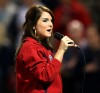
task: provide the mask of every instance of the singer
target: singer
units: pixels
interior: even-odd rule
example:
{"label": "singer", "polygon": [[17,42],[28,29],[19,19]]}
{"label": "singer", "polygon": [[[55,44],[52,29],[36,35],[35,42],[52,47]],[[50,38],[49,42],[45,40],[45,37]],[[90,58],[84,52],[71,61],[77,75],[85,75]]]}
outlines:
{"label": "singer", "polygon": [[[53,14],[51,10],[44,6],[38,5],[34,5],[30,7],[26,14],[25,21],[24,25],[23,23],[24,34],[22,37],[21,43],[19,49],[17,50],[16,57],[16,87],[17,93],[62,93],[62,82],[60,74],[60,70],[62,63],[63,56],[68,47],[74,46],[74,45],[74,41],[69,38],[70,37],[65,36],[62,38],[58,49],[54,56],[53,53],[53,47],[52,47],[50,42],[53,35],[53,28],[54,18]],[[73,42],[73,43],[69,44],[69,42]]]}

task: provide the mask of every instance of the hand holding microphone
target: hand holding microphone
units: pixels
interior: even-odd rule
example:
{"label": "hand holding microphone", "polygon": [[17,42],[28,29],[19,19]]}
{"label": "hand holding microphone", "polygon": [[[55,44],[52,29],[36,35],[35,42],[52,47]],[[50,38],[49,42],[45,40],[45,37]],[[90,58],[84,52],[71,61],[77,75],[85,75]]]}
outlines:
{"label": "hand holding microphone", "polygon": [[[59,47],[59,49],[64,49],[66,51],[68,47],[73,46],[74,46],[74,41],[69,38],[66,36],[64,36],[61,40]],[[71,42],[71,43],[70,44],[70,42]]]}
{"label": "hand holding microphone", "polygon": [[61,48],[67,50],[67,48],[71,46],[78,47],[80,47],[76,45],[73,40],[71,40],[68,36],[64,36],[64,35],[58,32],[57,31],[54,35],[55,38],[59,40],[61,40],[61,42],[59,48]]}
{"label": "hand holding microphone", "polygon": [[55,38],[59,40],[61,40],[59,47],[54,57],[55,58],[61,62],[62,62],[63,56],[68,47],[70,46],[79,47],[74,43],[73,39],[72,41],[69,37],[63,35],[58,32],[57,31],[54,35]]}
{"label": "hand holding microphone", "polygon": [[54,35],[55,38],[59,40],[61,40],[59,47],[54,57],[55,58],[59,60],[61,62],[62,62],[63,56],[65,52],[68,48],[70,46],[75,46],[75,44],[73,40],[72,40],[68,37],[63,35],[58,32],[57,31]]}

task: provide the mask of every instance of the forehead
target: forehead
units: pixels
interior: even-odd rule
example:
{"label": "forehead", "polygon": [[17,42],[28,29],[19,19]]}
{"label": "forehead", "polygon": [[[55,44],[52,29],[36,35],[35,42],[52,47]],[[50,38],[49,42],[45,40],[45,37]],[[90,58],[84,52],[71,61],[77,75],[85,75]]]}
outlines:
{"label": "forehead", "polygon": [[50,13],[46,12],[43,11],[41,17],[39,18],[48,18],[52,19],[52,15],[51,17]]}

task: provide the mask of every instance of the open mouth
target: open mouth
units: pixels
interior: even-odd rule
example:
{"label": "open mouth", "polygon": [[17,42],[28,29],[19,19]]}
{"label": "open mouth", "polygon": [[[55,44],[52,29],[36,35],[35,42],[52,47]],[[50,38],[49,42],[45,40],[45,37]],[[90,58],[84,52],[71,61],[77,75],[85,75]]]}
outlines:
{"label": "open mouth", "polygon": [[50,29],[46,30],[49,32],[52,30]]}

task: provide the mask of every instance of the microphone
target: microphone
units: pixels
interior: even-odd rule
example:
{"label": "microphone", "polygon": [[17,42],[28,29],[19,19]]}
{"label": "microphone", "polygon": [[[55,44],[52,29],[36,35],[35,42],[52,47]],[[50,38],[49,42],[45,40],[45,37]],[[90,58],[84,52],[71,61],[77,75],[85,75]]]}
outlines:
{"label": "microphone", "polygon": [[54,37],[59,40],[61,40],[64,36],[64,35],[58,32],[55,32]]}
{"label": "microphone", "polygon": [[[64,36],[64,35],[58,32],[55,32],[54,37],[59,40],[61,40]],[[73,44],[73,42],[69,42],[68,44]],[[76,45],[74,46],[79,48],[79,46],[75,44]]]}
{"label": "microphone", "polygon": [[[54,37],[59,40],[61,40],[64,36],[64,35],[58,32],[55,32]],[[78,49],[80,49],[81,53],[82,53],[84,62],[85,63],[84,66],[86,63],[86,61],[84,53],[81,48],[77,45],[75,43],[75,47]],[[83,81],[82,88],[82,93],[83,93],[84,85],[85,76],[85,72],[83,73],[84,75],[83,79],[82,83]],[[73,42],[69,42],[69,44],[73,44]]]}

